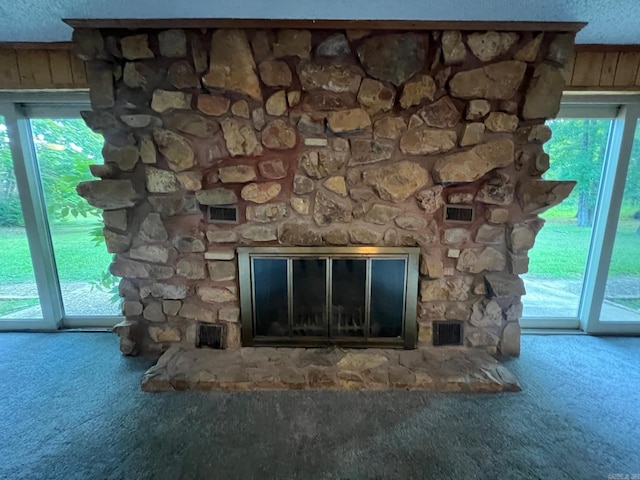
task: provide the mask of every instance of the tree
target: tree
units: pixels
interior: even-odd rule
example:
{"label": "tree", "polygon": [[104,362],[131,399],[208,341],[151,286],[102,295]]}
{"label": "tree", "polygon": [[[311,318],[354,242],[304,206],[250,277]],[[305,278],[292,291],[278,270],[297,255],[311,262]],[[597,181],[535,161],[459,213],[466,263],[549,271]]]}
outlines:
{"label": "tree", "polygon": [[100,211],[90,205],[76,193],[75,187],[81,182],[92,179],[88,165],[96,162],[101,163],[101,150],[103,142],[102,137],[90,131],[82,120],[76,119],[55,120],[51,119],[32,120],[33,139],[39,166],[48,214],[54,220],[60,221],[70,216],[74,217],[91,215],[99,217]]}
{"label": "tree", "polygon": [[23,224],[22,214],[15,176],[14,175],[9,139],[6,127],[2,118],[0,116],[0,226],[14,226]]}
{"label": "tree", "polygon": [[544,175],[545,179],[554,180],[577,180],[577,185],[569,198],[565,201],[565,205],[575,206],[577,225],[583,227],[591,226],[596,203],[610,124],[610,120],[592,119],[558,119],[548,122],[554,135],[545,148],[551,159],[551,169]]}
{"label": "tree", "polygon": [[[40,171],[48,214],[52,221],[63,221],[68,218],[88,215],[99,216],[100,211],[92,207],[76,193],[75,188],[79,182],[92,179],[88,166],[93,163],[101,163],[102,138],[88,129],[80,119],[53,120],[49,119],[32,120],[33,139]],[[0,226],[23,226],[23,221],[6,125],[1,121],[0,125]]]}

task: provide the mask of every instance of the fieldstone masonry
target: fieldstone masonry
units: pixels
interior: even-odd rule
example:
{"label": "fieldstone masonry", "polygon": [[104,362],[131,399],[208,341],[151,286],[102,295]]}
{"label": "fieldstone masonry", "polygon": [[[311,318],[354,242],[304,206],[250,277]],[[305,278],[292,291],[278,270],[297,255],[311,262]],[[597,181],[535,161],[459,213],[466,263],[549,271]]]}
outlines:
{"label": "fieldstone masonry", "polygon": [[[97,180],[79,184],[77,191],[93,205],[104,210],[106,248],[116,255],[110,272],[122,278],[120,286],[126,320],[116,327],[123,354],[160,353],[171,347],[194,347],[197,321],[225,324],[225,348],[240,348],[239,306],[235,247],[242,245],[354,245],[419,246],[422,252],[418,303],[419,343],[430,346],[433,320],[463,320],[465,345],[496,354],[519,355],[522,282],[518,275],[528,271],[528,253],[543,222],[537,215],[566,198],[574,183],[541,180],[550,162],[542,147],[552,134],[543,122],[557,114],[564,84],[562,72],[573,48],[573,33],[426,31],[401,32],[365,31],[201,29],[197,30],[76,30],[73,35],[78,54],[88,65],[92,111],[82,113],[88,126],[105,137],[104,164],[91,168]],[[472,224],[450,223],[443,219],[445,204],[470,205],[476,209]],[[207,206],[236,206],[239,223],[207,223]]]}

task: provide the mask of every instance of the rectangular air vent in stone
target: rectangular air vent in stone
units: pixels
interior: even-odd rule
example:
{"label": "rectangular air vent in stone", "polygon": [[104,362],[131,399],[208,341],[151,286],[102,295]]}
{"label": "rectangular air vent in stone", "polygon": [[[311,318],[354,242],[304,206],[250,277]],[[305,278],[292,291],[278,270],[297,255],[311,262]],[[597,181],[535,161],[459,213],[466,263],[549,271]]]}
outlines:
{"label": "rectangular air vent in stone", "polygon": [[444,220],[448,222],[469,223],[473,222],[475,210],[475,208],[471,206],[450,205],[446,205],[444,212]]}
{"label": "rectangular air vent in stone", "polygon": [[454,321],[433,321],[433,346],[452,345],[462,345],[463,336],[462,335],[462,322]]}
{"label": "rectangular air vent in stone", "polygon": [[209,223],[238,223],[238,212],[237,207],[233,206],[208,206],[208,219]]}
{"label": "rectangular air vent in stone", "polygon": [[215,349],[223,349],[224,325],[204,323],[202,322],[197,324],[197,331],[196,346],[197,348],[208,347]]}

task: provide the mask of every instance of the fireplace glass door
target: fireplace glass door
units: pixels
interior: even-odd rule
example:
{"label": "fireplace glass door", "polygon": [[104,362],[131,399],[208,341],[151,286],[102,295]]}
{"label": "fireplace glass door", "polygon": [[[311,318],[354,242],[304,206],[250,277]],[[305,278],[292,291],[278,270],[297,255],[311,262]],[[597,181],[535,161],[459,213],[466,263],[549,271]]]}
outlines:
{"label": "fireplace glass door", "polygon": [[363,346],[374,344],[411,348],[415,347],[418,249],[404,248],[283,248],[260,247],[238,249],[243,325],[243,344],[248,345],[275,345],[318,346],[332,344]]}

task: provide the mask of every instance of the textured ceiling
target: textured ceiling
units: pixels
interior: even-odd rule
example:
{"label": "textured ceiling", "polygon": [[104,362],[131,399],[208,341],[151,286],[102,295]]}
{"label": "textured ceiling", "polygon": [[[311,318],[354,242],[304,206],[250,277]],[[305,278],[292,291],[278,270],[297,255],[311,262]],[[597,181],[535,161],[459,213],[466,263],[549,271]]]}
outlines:
{"label": "textured ceiling", "polygon": [[61,18],[260,18],[385,19],[426,20],[554,21],[589,22],[588,26],[578,34],[577,43],[620,44],[640,44],[640,0],[438,0],[321,0],[311,2],[307,0],[188,0],[179,2],[171,0],[0,0],[0,42],[68,41],[71,36],[71,28],[62,23]]}

